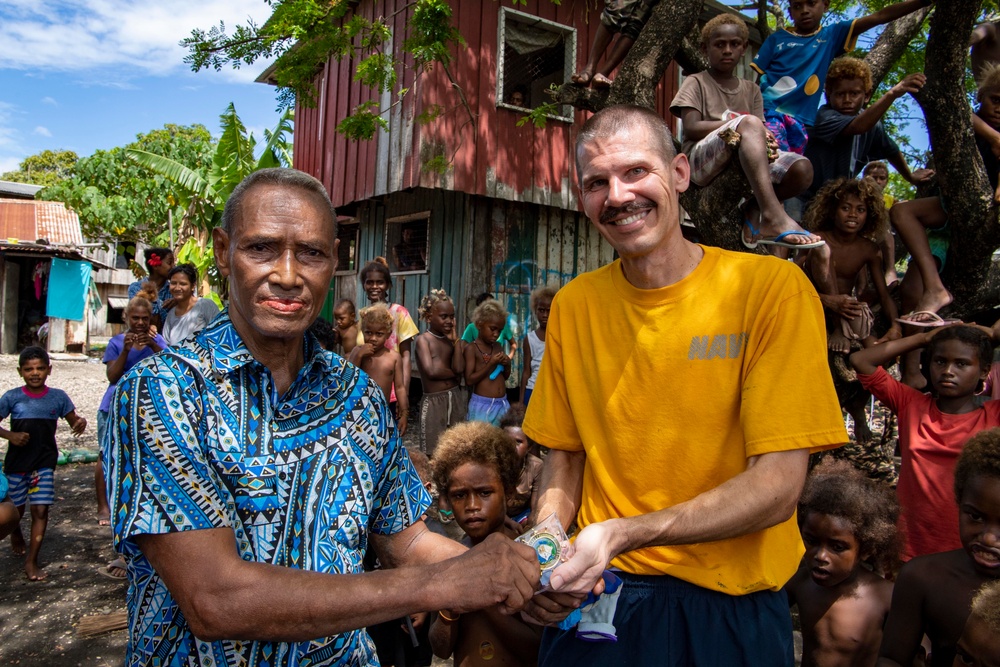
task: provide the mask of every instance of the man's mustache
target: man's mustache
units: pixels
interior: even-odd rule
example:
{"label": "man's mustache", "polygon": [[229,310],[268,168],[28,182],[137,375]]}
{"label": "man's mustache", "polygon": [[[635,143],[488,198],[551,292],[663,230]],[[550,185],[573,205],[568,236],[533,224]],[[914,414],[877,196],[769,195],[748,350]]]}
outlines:
{"label": "man's mustache", "polygon": [[648,200],[635,201],[630,202],[624,206],[607,208],[601,213],[600,220],[600,224],[606,224],[611,222],[624,214],[627,216],[642,211],[648,210],[654,208],[655,204]]}

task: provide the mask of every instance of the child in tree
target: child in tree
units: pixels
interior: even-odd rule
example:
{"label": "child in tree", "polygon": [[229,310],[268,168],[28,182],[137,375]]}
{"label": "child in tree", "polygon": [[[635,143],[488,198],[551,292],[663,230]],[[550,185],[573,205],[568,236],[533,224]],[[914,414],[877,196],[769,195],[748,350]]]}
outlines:
{"label": "child in tree", "polygon": [[507,504],[507,514],[516,521],[523,524],[528,518],[536,503],[539,492],[543,462],[539,457],[529,451],[531,444],[522,429],[526,409],[523,404],[514,404],[500,420],[500,426],[515,443],[519,467],[519,476],[516,487]]}
{"label": "child in tree", "polygon": [[496,426],[510,407],[506,394],[505,383],[511,372],[511,360],[497,341],[507,319],[507,313],[497,300],[488,299],[477,307],[473,313],[473,319],[479,333],[478,338],[464,348],[464,369],[466,384],[473,389],[467,413],[468,420],[484,421]]}
{"label": "child in tree", "polygon": [[[440,439],[433,464],[436,484],[453,508],[456,521],[467,534],[466,544],[473,547],[495,533],[516,537],[515,533],[505,527],[507,501],[514,491],[519,469],[514,444],[501,429],[481,422],[467,422],[456,426],[445,432]],[[461,667],[498,664],[527,666],[536,664],[540,638],[540,628],[524,623],[516,616],[503,615],[493,607],[478,612],[459,614],[449,610],[442,610],[433,618],[430,628],[430,642],[435,655],[443,659],[454,655],[454,666]]]}
{"label": "child in tree", "polygon": [[[884,206],[887,213],[895,203],[895,198],[886,189],[889,179],[889,173],[887,163],[875,160],[868,163],[862,171],[862,177],[871,180],[882,194]],[[883,237],[878,242],[882,254],[886,285],[891,290],[898,284],[899,280],[895,265],[896,258],[895,251],[895,239],[890,226]]]}
{"label": "child in tree", "polygon": [[[361,328],[365,343],[354,348],[348,360],[365,371],[382,390],[397,420],[397,427],[400,435],[406,434],[408,411],[408,392],[403,380],[402,358],[400,354],[386,346],[386,341],[390,334],[392,326],[392,317],[385,305],[379,303],[361,310]],[[395,402],[390,398],[395,387]]]}
{"label": "child in tree", "polygon": [[991,65],[1000,64],[1000,33],[998,33],[998,20],[994,14],[993,18],[977,25],[974,29],[970,38],[971,52],[971,67],[973,75],[977,83],[982,80],[985,70]]}
{"label": "child in tree", "polygon": [[[601,89],[610,87],[612,82],[608,77],[625,58],[650,16],[653,9],[660,0],[605,0],[605,7],[602,12],[588,60],[583,70],[571,77],[572,83]],[[618,37],[602,68],[598,71],[597,67],[617,32]]]}
{"label": "child in tree", "polygon": [[887,159],[904,179],[914,185],[925,183],[935,174],[932,170],[921,169],[911,172],[904,155],[883,126],[882,118],[894,102],[908,93],[914,94],[920,91],[927,79],[922,73],[909,74],[870,106],[863,108],[872,95],[873,86],[871,70],[867,63],[857,58],[841,57],[833,61],[827,73],[826,84],[827,103],[820,107],[809,133],[809,139],[804,153],[813,165],[814,177],[803,199],[811,199],[820,188],[832,179],[856,177],[868,162],[879,159]]}
{"label": "child in tree", "polygon": [[[891,608],[884,632],[878,667],[910,667],[926,634],[931,640],[931,652],[927,664],[933,667],[948,667],[954,663],[958,640],[963,634],[973,597],[984,584],[995,582],[1000,576],[1000,430],[993,429],[977,433],[966,445],[954,470],[954,492],[957,503],[958,531],[961,547],[955,550],[915,558],[904,565],[896,579]],[[996,661],[997,653],[990,657]]]}
{"label": "child in tree", "polygon": [[798,506],[798,523],[806,551],[800,569],[785,586],[790,605],[798,605],[803,637],[803,666],[841,664],[873,666],[877,660],[884,624],[890,608],[893,585],[875,572],[891,572],[898,558],[898,537],[896,525],[900,508],[890,488],[867,479],[847,462],[827,458],[811,472]]}
{"label": "child in tree", "polygon": [[356,317],[356,311],[354,302],[345,298],[337,302],[334,308],[333,312],[336,329],[339,335],[342,353],[345,357],[349,356],[357,344],[358,332],[359,334]]}
{"label": "child in tree", "polygon": [[969,616],[957,645],[955,666],[996,667],[1000,664],[1000,581],[993,581],[982,586],[973,599]]}
{"label": "child in tree", "polygon": [[[828,346],[834,353],[849,354],[852,341],[859,341],[866,347],[901,337],[900,326],[895,321],[898,314],[885,282],[881,255],[876,240],[884,236],[888,228],[888,222],[881,194],[872,181],[841,178],[826,184],[819,192],[804,216],[804,225],[824,239],[826,245],[806,251],[797,259],[818,291],[828,317]],[[884,313],[892,324],[886,335],[877,340],[872,332],[873,316],[866,302],[856,299],[855,290],[866,267],[871,276]]]}
{"label": "child in tree", "polygon": [[84,433],[88,420],[77,415],[73,403],[64,391],[46,386],[46,381],[52,370],[48,354],[41,347],[27,347],[19,355],[18,372],[25,386],[7,391],[0,399],[0,421],[11,416],[10,430],[0,429],[0,437],[10,441],[4,464],[4,471],[9,488],[2,496],[9,495],[17,511],[18,523],[23,516],[27,505],[31,507],[30,542],[27,546],[18,525],[11,533],[11,545],[15,555],[26,555],[24,571],[30,581],[44,580],[47,576],[37,559],[47,526],[50,505],[54,503],[54,472],[59,454],[55,436],[59,418],[65,418],[75,436]]}
{"label": "child in tree", "polygon": [[[940,199],[935,196],[897,203],[890,212],[890,220],[913,257],[901,285],[904,310],[910,309],[902,322],[916,326],[939,326],[942,321],[936,312],[952,302],[952,296],[943,285],[939,273],[944,267],[947,256],[947,245],[938,240],[932,245],[928,230],[947,231],[948,218]],[[976,142],[991,188],[995,189],[994,199],[1000,202],[1000,162],[995,151],[1000,151],[1000,65],[990,65],[983,73],[977,95],[980,105],[972,118]],[[911,358],[904,369],[904,380],[914,380],[919,383],[917,370]]]}
{"label": "child in tree", "polygon": [[[867,348],[852,354],[850,360],[863,387],[897,415],[901,461],[897,491],[902,509],[901,525],[906,541],[903,559],[959,548],[958,514],[951,488],[955,463],[969,438],[980,431],[1000,425],[1000,401],[979,402],[977,395],[989,371],[993,353],[990,329],[960,325],[919,334]],[[899,355],[926,347],[932,395],[926,395],[892,378],[881,366]]]}
{"label": "child in tree", "polygon": [[531,293],[529,305],[538,322],[538,328],[530,332],[524,337],[523,344],[522,374],[521,374],[519,402],[527,407],[541,363],[545,348],[545,338],[548,319],[552,301],[559,288],[547,285],[535,288]]}
{"label": "child in tree", "polygon": [[745,20],[724,12],[708,21],[702,31],[702,50],[709,62],[708,70],[687,76],[670,105],[670,112],[682,119],[683,127],[682,152],[688,155],[691,166],[691,181],[700,186],[706,185],[719,175],[735,154],[753,190],[755,203],[747,206],[742,239],[745,246],[752,249],[759,243],[799,248],[815,247],[822,244],[822,239],[805,231],[785,212],[780,201],[801,193],[812,180],[812,169],[808,160],[788,150],[771,152],[769,145],[773,139],[764,124],[762,99],[759,88],[751,82],[736,77],[734,71],[748,45],[749,35]]}
{"label": "child in tree", "polygon": [[432,457],[439,437],[446,429],[464,420],[466,416],[467,404],[459,382],[463,372],[463,357],[461,347],[457,345],[454,303],[444,290],[436,289],[424,297],[418,310],[420,317],[427,322],[428,330],[416,337],[416,356],[423,392],[420,410],[420,421],[419,446],[421,451]]}
{"label": "child in tree", "polygon": [[822,27],[822,17],[829,8],[829,0],[789,0],[788,9],[793,25],[791,30],[781,28],[770,35],[762,45],[752,65],[759,75],[766,124],[776,138],[779,148],[802,154],[808,137],[806,129],[814,123],[828,68],[835,57],[855,48],[858,36],[872,28],[892,21],[929,4],[931,0],[909,0],[888,6],[870,15]]}

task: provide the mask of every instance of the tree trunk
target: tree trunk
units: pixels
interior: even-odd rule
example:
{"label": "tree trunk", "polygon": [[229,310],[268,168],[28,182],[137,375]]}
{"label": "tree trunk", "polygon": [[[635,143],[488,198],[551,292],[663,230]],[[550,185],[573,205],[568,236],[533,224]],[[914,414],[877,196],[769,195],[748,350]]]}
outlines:
{"label": "tree trunk", "polygon": [[993,184],[989,184],[973,136],[970,111],[963,86],[966,74],[966,54],[969,37],[980,8],[978,0],[951,0],[946,11],[937,10],[932,18],[926,53],[927,83],[917,98],[927,121],[942,200],[949,215],[951,245],[942,279],[955,298],[951,314],[968,317],[996,305],[996,292],[982,288],[1000,283],[991,259],[993,252],[1000,244],[1000,226],[997,208],[993,201]]}

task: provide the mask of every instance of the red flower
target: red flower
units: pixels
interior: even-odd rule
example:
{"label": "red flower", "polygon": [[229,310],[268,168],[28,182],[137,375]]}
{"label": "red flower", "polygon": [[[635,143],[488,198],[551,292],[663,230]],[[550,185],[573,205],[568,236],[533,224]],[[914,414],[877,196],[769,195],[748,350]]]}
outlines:
{"label": "red flower", "polygon": [[162,265],[162,260],[159,256],[155,254],[151,254],[147,261],[148,266],[152,268]]}

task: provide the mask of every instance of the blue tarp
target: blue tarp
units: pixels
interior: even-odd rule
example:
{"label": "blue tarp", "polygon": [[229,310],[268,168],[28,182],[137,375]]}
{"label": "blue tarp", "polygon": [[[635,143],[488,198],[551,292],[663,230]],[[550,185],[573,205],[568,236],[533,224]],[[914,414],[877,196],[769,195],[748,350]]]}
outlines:
{"label": "blue tarp", "polygon": [[92,266],[89,262],[75,261],[53,258],[48,282],[46,312],[47,317],[78,321],[83,321],[87,299],[87,295],[90,285]]}

